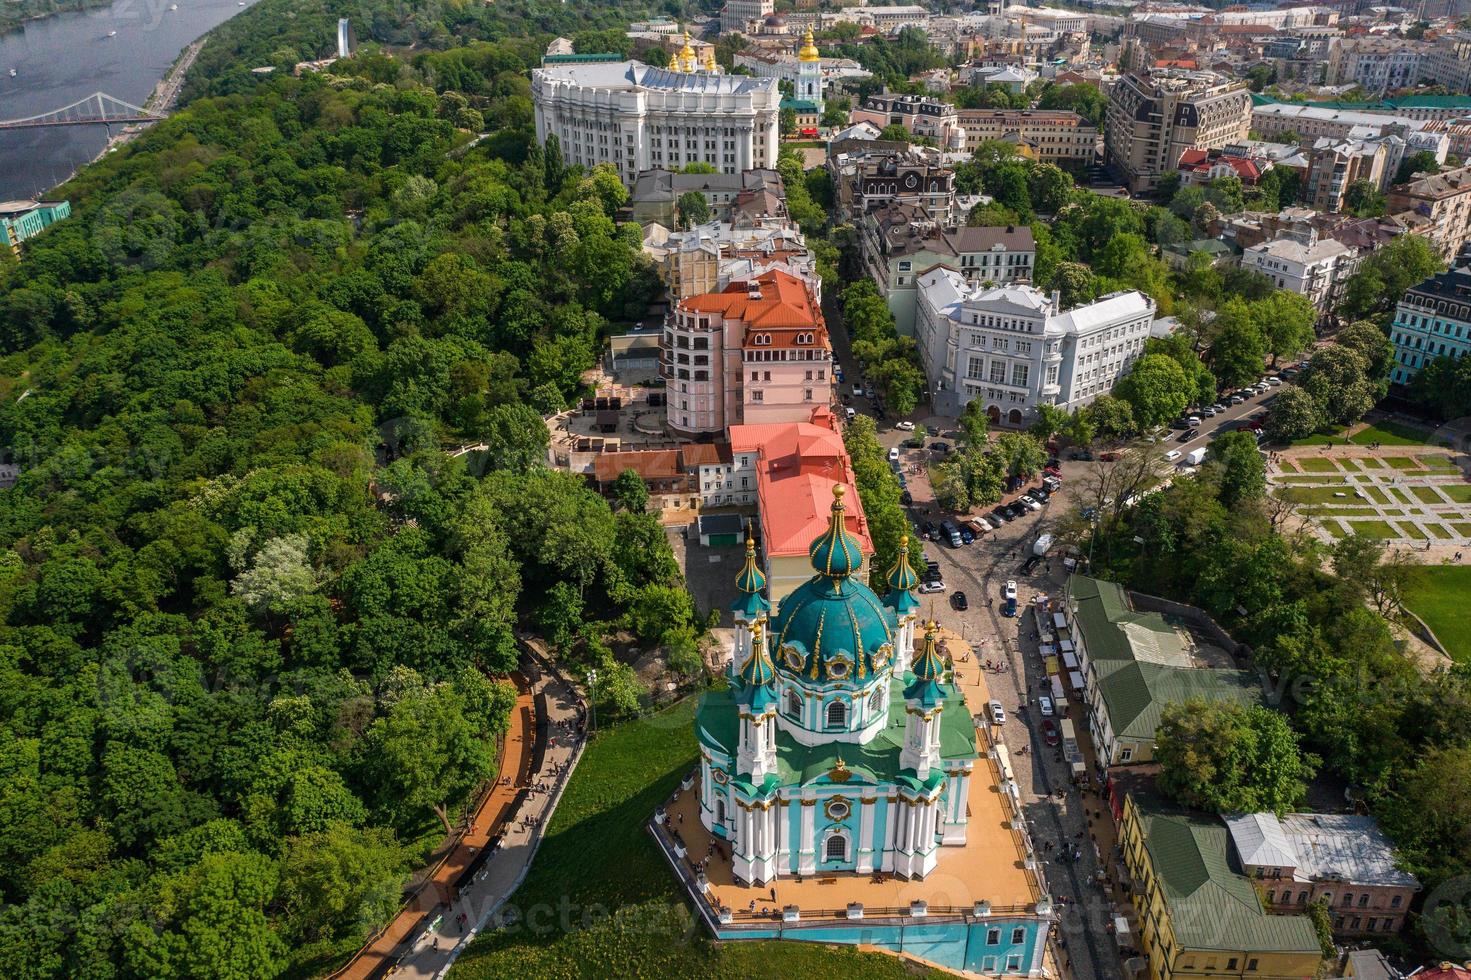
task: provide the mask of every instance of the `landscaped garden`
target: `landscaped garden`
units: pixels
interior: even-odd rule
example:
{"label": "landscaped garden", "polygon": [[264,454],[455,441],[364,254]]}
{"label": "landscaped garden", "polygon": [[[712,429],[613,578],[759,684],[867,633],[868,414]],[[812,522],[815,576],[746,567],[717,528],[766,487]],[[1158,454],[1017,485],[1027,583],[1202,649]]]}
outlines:
{"label": "landscaped garden", "polygon": [[519,914],[515,925],[482,935],[464,952],[452,974],[458,980],[519,976],[548,978],[632,976],[742,978],[767,975],[849,980],[914,977],[917,973],[901,960],[881,954],[795,942],[735,942],[716,947],[694,915],[672,871],[644,827],[647,820],[697,762],[697,746],[693,730],[694,698],[659,713],[605,730],[587,748],[554,815],[528,877],[510,901]]}
{"label": "landscaped garden", "polygon": [[1405,600],[1405,606],[1423,619],[1454,659],[1460,661],[1471,660],[1471,616],[1467,616],[1467,604],[1471,591],[1471,566],[1422,566],[1412,570]]}

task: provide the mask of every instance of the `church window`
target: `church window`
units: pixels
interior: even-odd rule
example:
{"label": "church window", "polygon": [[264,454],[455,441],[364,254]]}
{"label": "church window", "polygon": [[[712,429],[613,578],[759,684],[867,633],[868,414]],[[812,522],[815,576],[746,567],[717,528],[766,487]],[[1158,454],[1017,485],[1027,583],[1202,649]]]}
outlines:
{"label": "church window", "polygon": [[847,706],[845,702],[835,701],[828,705],[826,713],[827,726],[831,728],[841,728],[846,726],[847,718]]}
{"label": "church window", "polygon": [[799,719],[801,714],[802,702],[800,697],[796,691],[789,690],[787,693],[787,702],[786,707],[788,714]]}
{"label": "church window", "polygon": [[839,834],[827,839],[825,851],[827,860],[847,861],[847,838],[843,835]]}
{"label": "church window", "polygon": [[875,691],[870,700],[869,708],[871,715],[876,715],[882,710],[883,704],[883,697],[884,691],[881,689]]}
{"label": "church window", "polygon": [[724,799],[717,799],[715,811],[715,819],[717,823],[724,824],[726,821],[726,807]]}

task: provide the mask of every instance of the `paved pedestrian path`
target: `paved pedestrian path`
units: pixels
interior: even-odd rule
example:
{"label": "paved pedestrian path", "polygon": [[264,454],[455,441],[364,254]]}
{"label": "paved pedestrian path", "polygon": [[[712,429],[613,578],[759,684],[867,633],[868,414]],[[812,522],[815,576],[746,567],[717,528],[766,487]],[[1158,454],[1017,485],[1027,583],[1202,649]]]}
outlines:
{"label": "paved pedestrian path", "polygon": [[1437,446],[1364,446],[1344,443],[1325,446],[1303,446],[1270,453],[1267,474],[1275,494],[1298,505],[1298,515],[1309,521],[1315,533],[1328,543],[1355,532],[1383,539],[1388,544],[1404,548],[1426,562],[1456,562],[1471,556],[1471,486],[1466,477],[1471,458]]}
{"label": "paved pedestrian path", "polygon": [[580,692],[571,684],[538,662],[531,670],[531,692],[546,713],[525,741],[529,761],[537,757],[531,740],[539,733],[547,738],[539,770],[516,781],[515,794],[522,801],[497,827],[492,853],[470,883],[450,894],[424,920],[389,976],[406,980],[441,976],[517,888],[528,872],[546,827],[580,755],[584,740],[585,708]]}

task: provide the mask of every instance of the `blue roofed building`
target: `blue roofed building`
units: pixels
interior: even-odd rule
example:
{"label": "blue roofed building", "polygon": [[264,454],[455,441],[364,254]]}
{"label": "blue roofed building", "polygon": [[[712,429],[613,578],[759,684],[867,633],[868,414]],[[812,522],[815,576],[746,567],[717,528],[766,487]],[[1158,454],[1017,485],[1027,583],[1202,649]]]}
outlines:
{"label": "blue roofed building", "polygon": [[1390,338],[1394,346],[1394,358],[1390,379],[1395,384],[1406,384],[1423,368],[1438,357],[1461,358],[1471,349],[1471,267],[1460,267],[1435,275],[1409,289],[1398,304],[1390,327]]}
{"label": "blue roofed building", "polygon": [[69,202],[65,200],[54,202],[41,202],[29,200],[0,202],[0,240],[16,254],[20,253],[21,243],[38,234],[52,224],[70,216],[71,210]]}

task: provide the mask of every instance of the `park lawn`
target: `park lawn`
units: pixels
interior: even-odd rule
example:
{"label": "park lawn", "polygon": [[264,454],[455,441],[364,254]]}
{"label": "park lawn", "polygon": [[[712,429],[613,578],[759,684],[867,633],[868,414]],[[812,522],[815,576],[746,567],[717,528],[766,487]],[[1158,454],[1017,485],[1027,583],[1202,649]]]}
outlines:
{"label": "park lawn", "polygon": [[1426,525],[1433,537],[1443,540],[1449,539],[1453,537],[1452,531],[1443,524],[1435,523],[1431,523]]}
{"label": "park lawn", "polygon": [[1436,472],[1459,472],[1460,468],[1450,456],[1442,454],[1430,454],[1419,457],[1421,463],[1427,468]]}
{"label": "park lawn", "polygon": [[1452,529],[1461,537],[1466,538],[1471,538],[1471,523],[1465,522],[1457,522],[1451,524]]}
{"label": "park lawn", "polygon": [[1345,507],[1325,506],[1308,506],[1303,508],[1302,512],[1305,516],[1336,517],[1361,516],[1365,517],[1374,516],[1379,512],[1374,508],[1365,506],[1361,507],[1349,506]]}
{"label": "park lawn", "polygon": [[1296,462],[1302,471],[1312,473],[1337,473],[1341,472],[1334,460],[1314,457],[1298,458]]}
{"label": "park lawn", "polygon": [[1351,437],[1350,441],[1358,445],[1368,445],[1375,442],[1388,446],[1427,445],[1432,434],[1429,430],[1391,420],[1386,420],[1368,426]]}
{"label": "park lawn", "polygon": [[1336,520],[1328,520],[1323,522],[1321,526],[1334,538],[1342,538],[1346,536],[1348,532],[1346,532],[1341,524]]}
{"label": "park lawn", "polygon": [[1414,486],[1409,488],[1422,502],[1429,504],[1444,504],[1444,499],[1433,486]]}
{"label": "park lawn", "polygon": [[1402,532],[1396,536],[1425,541],[1428,535],[1417,525],[1409,521],[1402,521],[1394,525]]}
{"label": "park lawn", "polygon": [[1400,537],[1399,532],[1386,520],[1353,520],[1346,522],[1349,530],[1365,537],[1380,538],[1386,539]]}
{"label": "park lawn", "polygon": [[1278,483],[1303,484],[1312,484],[1323,485],[1328,484],[1341,485],[1347,481],[1342,478],[1330,475],[1318,475],[1314,474],[1308,475],[1288,474],[1280,476],[1273,477],[1271,482]]}
{"label": "park lawn", "polygon": [[[1349,506],[1356,498],[1352,496],[1352,491],[1340,486],[1292,486],[1279,489],[1278,497],[1296,503],[1326,504],[1340,501]],[[1334,496],[1340,493],[1344,496]]]}
{"label": "park lawn", "polygon": [[1471,503],[1471,484],[1440,484],[1437,488],[1455,503]]}
{"label": "park lawn", "polygon": [[481,934],[461,956],[451,975],[458,980],[513,977],[701,977],[734,978],[767,975],[861,980],[912,976],[900,960],[888,956],[797,942],[738,942],[716,947],[695,918],[673,873],[645,828],[646,821],[699,759],[692,721],[697,700],[692,697],[660,713],[608,727],[588,746],[554,815],[528,877],[509,902],[524,914],[545,910],[533,920],[545,923],[538,935],[517,926]]}
{"label": "park lawn", "polygon": [[1422,469],[1421,464],[1417,458],[1411,457],[1382,457],[1383,461],[1389,466],[1397,470],[1406,471],[1417,471]]}
{"label": "park lawn", "polygon": [[1383,488],[1374,485],[1370,485],[1363,488],[1368,498],[1376,503],[1383,504],[1388,504],[1394,502],[1388,494]]}
{"label": "park lawn", "polygon": [[1405,606],[1423,619],[1456,661],[1471,661],[1471,616],[1466,615],[1467,596],[1471,594],[1471,566],[1421,566],[1411,570],[1409,583],[1405,595]]}
{"label": "park lawn", "polygon": [[1330,432],[1316,432],[1291,442],[1290,446],[1306,446],[1339,445],[1345,441],[1346,427],[1339,427]]}

